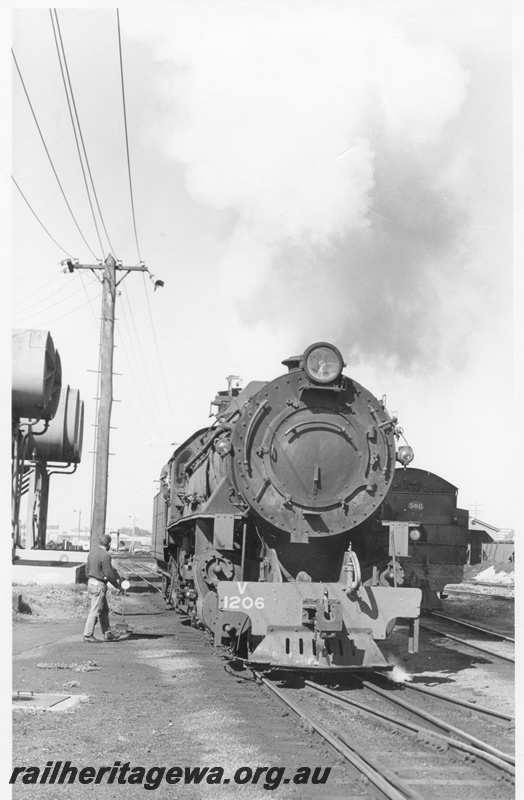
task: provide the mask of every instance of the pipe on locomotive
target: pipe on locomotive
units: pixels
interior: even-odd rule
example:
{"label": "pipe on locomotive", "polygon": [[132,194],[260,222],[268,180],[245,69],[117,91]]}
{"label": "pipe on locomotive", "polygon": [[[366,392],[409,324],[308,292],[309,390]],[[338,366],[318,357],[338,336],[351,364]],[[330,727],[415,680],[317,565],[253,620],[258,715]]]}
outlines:
{"label": "pipe on locomotive", "polygon": [[233,426],[229,423],[221,422],[219,426],[214,431],[213,436],[204,443],[202,447],[185,465],[184,472],[189,475],[192,471],[193,467],[199,460],[211,447],[214,441],[223,433],[228,431],[231,432]]}

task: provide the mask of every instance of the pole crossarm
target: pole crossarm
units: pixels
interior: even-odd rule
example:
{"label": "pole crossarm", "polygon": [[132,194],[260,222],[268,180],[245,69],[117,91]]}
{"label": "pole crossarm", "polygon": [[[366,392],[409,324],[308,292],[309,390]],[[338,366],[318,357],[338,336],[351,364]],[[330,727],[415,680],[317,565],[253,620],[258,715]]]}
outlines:
{"label": "pole crossarm", "polygon": [[[109,455],[113,455],[109,450],[112,404],[119,401],[113,397],[113,363],[116,291],[118,285],[131,272],[147,272],[156,289],[164,286],[164,281],[155,279],[143,260],[137,265],[127,266],[116,260],[111,253],[106,259],[95,264],[80,264],[77,258],[62,260],[65,273],[81,269],[91,270],[102,285],[102,301],[100,337],[100,377],[97,418],[95,444],[95,460],[91,528],[91,549],[96,546],[100,536],[105,533],[107,508]],[[101,276],[96,275],[96,271],[104,272]],[[117,272],[123,273],[117,281]]]}
{"label": "pole crossarm", "polygon": [[[107,256],[113,260],[114,264],[115,285],[118,286],[130,272],[134,271],[150,273],[148,268],[143,261],[139,265],[125,266],[120,261],[116,261],[112,256]],[[89,270],[93,272],[96,270],[107,272],[107,262],[99,262],[96,264],[80,264],[77,260],[67,259],[61,262],[66,268],[63,272],[74,272],[75,269],[82,269]],[[116,280],[116,271],[121,271],[125,273],[117,282]]]}
{"label": "pole crossarm", "polygon": [[[109,254],[105,262],[99,261],[95,264],[80,264],[78,259],[65,259],[60,263],[65,267],[64,272],[73,272],[77,269],[84,269],[92,271],[96,275],[96,270],[103,271],[107,274],[107,264],[110,259],[114,265],[113,270],[113,275],[114,285],[117,286],[126,278],[129,273],[135,271],[148,273],[150,279],[154,285],[154,290],[164,286],[164,281],[155,278],[146,265],[142,260],[139,265],[123,265],[121,261],[116,261],[112,255]],[[125,272],[117,282],[116,277],[116,271]],[[97,276],[98,280],[102,280]]]}
{"label": "pole crossarm", "polygon": [[[68,271],[73,272],[75,269],[106,270],[106,262],[99,262],[96,264],[81,264],[75,260],[70,259],[66,259],[61,262],[62,265],[66,266]],[[128,266],[124,266],[120,261],[115,261],[115,270],[130,271],[136,271],[149,272],[148,268],[143,261],[140,265]]]}

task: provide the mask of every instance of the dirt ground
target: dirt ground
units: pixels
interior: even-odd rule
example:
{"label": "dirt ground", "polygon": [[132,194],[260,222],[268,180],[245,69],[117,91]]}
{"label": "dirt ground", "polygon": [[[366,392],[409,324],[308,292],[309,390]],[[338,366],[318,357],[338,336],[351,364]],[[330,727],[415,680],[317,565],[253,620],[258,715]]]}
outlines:
{"label": "dirt ground", "polygon": [[[175,613],[166,609],[160,595],[131,595],[126,602],[126,616],[136,632],[126,642],[86,644],[82,640],[83,618],[61,622],[16,622],[14,629],[13,690],[53,693],[67,692],[88,696],[77,708],[62,712],[20,710],[13,713],[13,766],[44,766],[49,762],[68,761],[80,768],[130,764],[148,770],[163,766],[223,768],[230,777],[239,767],[284,767],[292,771],[304,767],[324,767],[334,761],[267,698],[266,694],[251,680],[250,673],[235,675],[201,632],[182,625]],[[144,796],[143,785],[35,785],[15,783],[12,797],[45,800],[79,800],[94,792],[101,798]],[[233,791],[245,798],[258,798],[266,794],[263,785],[221,786],[210,784],[173,786],[159,785],[154,797],[200,799],[230,797]],[[305,798],[343,798],[341,768],[334,768],[327,787],[316,787],[313,795],[307,786],[283,786],[272,792],[276,797]]]}
{"label": "dirt ground", "polygon": [[[184,627],[174,612],[167,610],[160,595],[130,595],[126,600],[126,617],[135,631],[129,640],[116,643],[85,644],[81,638],[87,603],[74,589],[70,601],[47,587],[48,596],[38,607],[44,587],[28,587],[14,592],[13,691],[74,694],[87,697],[75,709],[59,712],[32,710],[13,712],[13,766],[45,766],[47,762],[68,761],[80,768],[129,764],[149,768],[165,765],[220,766],[230,775],[239,766],[324,766],[334,761],[265,696],[244,671],[235,675],[200,632]],[[395,631],[384,646],[390,658],[409,678],[511,714],[513,709],[513,666],[495,665],[480,654],[471,654],[452,644],[433,646],[435,636],[422,630],[420,653],[413,656],[406,655],[405,630]],[[159,784],[154,797],[198,799],[230,797],[232,790],[244,798],[259,798],[268,791],[280,798],[349,798],[339,766],[335,768],[327,787],[279,786],[275,791],[258,786],[169,786]],[[13,789],[14,799],[79,800],[96,793],[101,799],[144,795],[143,785],[34,785],[17,782]],[[453,616],[473,616],[494,629],[513,629],[513,604],[490,597],[450,596],[445,602],[445,612]],[[120,621],[121,598],[112,598],[112,624]],[[35,613],[28,615],[17,610],[19,593]],[[66,603],[69,616],[61,615],[60,605]]]}

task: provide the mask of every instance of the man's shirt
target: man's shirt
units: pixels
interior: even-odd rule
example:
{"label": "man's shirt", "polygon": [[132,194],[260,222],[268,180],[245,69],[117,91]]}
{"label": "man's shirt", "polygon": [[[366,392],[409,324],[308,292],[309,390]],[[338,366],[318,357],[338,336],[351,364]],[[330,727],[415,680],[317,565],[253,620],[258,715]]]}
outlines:
{"label": "man's shirt", "polygon": [[109,554],[104,547],[100,546],[97,549],[90,551],[87,561],[86,570],[88,577],[92,577],[104,582],[108,581],[116,587],[120,585],[120,576],[113,567]]}

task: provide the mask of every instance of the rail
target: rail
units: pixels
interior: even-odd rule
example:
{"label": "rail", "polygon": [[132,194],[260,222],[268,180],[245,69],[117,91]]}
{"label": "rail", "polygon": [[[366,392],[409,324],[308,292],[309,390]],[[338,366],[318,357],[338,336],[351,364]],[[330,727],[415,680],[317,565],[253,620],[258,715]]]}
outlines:
{"label": "rail", "polygon": [[464,741],[479,749],[484,750],[488,753],[511,764],[515,765],[515,761],[514,757],[508,755],[453,725],[437,717],[398,697],[396,692],[386,691],[367,681],[361,681],[361,683],[367,690],[372,692],[403,709],[410,715],[422,720],[430,726],[440,732],[444,732],[446,736],[453,735],[456,739]]}
{"label": "rail", "polygon": [[[133,569],[129,562],[127,561],[124,563],[119,561],[119,567],[122,566],[127,571],[125,576],[126,578],[130,575],[136,575],[139,579],[143,581],[150,586],[157,592],[162,593],[162,588],[154,584],[138,572],[137,569]],[[142,569],[144,565],[140,565]],[[155,570],[150,570],[153,572]]]}
{"label": "rail", "polygon": [[[465,595],[479,597],[495,598],[496,599],[510,601],[514,602],[514,596],[506,594],[500,594],[486,593],[470,590],[464,590],[453,588],[445,587],[445,595],[453,594],[454,595]],[[478,585],[485,585],[483,584],[475,584]]]}
{"label": "rail", "polygon": [[[422,694],[436,699],[444,704],[454,708],[461,707],[480,717],[507,728],[515,728],[515,718],[511,716],[495,710],[462,700],[448,696],[427,687],[404,682],[401,686],[403,692],[410,693]],[[380,676],[379,672],[376,676]]]}
{"label": "rail", "polygon": [[508,662],[515,663],[515,657],[496,652],[489,648],[485,647],[478,643],[475,643],[462,639],[447,632],[431,626],[421,622],[419,626],[438,635],[445,637],[458,643],[471,648]]}
{"label": "rail", "polygon": [[[342,706],[351,706],[387,726],[415,737],[419,740],[443,750],[450,749],[462,756],[475,762],[495,775],[498,779],[502,778],[512,783],[515,779],[515,761],[513,757],[500,751],[483,742],[475,739],[464,732],[459,733],[470,741],[461,740],[411,722],[392,717],[392,715],[366,705],[339,692],[307,680],[304,684],[319,694],[326,696],[332,701]],[[421,710],[409,704],[394,700],[398,705],[402,705],[409,712],[416,713],[422,718],[428,719],[429,715],[418,714]],[[441,720],[433,719],[448,728],[448,732],[459,731],[453,726],[449,726]]]}
{"label": "rail", "polygon": [[422,796],[412,789],[390,770],[386,770],[383,765],[376,764],[368,755],[361,752],[353,741],[349,742],[343,735],[328,731],[325,727],[315,720],[270,681],[259,673],[255,672],[257,679],[298,717],[304,727],[309,731],[314,731],[340,755],[344,758],[351,773],[360,783],[365,783],[367,789],[371,790],[374,796],[380,800],[423,800]]}
{"label": "rail", "polygon": [[433,611],[432,616],[438,617],[452,622],[466,628],[470,628],[489,635],[511,642],[515,642],[514,638],[490,629],[479,626],[464,620],[449,616],[437,611]]}

